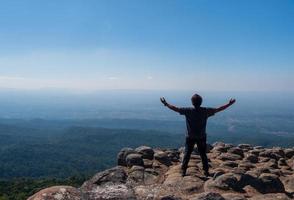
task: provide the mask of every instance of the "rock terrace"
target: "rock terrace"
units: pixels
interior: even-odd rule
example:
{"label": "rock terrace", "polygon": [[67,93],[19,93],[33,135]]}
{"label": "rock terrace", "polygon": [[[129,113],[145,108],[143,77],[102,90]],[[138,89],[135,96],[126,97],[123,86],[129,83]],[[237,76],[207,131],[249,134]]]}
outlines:
{"label": "rock terrace", "polygon": [[180,168],[184,148],[176,149],[153,149],[146,146],[142,146],[135,149],[127,148],[122,149],[118,154],[117,158],[118,166],[98,173],[89,180],[84,183],[80,188],[76,188],[68,186],[57,186],[44,189],[27,199],[30,200],[114,200],[116,199],[135,200],[201,200],[284,200],[293,199],[294,191],[294,148],[289,148],[285,149],[280,147],[268,148],[246,144],[234,145],[219,142],[207,146],[211,177],[206,178],[203,174],[201,161],[196,146],[190,160],[186,176],[182,178]]}

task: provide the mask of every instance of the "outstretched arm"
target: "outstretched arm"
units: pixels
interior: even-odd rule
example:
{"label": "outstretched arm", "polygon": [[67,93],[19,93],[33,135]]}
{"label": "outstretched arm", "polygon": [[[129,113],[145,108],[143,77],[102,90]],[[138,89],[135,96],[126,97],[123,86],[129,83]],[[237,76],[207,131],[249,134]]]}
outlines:
{"label": "outstretched arm", "polygon": [[160,98],[161,102],[165,105],[163,106],[166,106],[170,109],[176,112],[180,112],[180,109],[177,107],[166,102],[165,98],[163,97]]}
{"label": "outstretched arm", "polygon": [[234,104],[236,100],[234,99],[230,99],[229,103],[228,103],[224,105],[219,107],[220,108],[216,108],[215,113],[222,111],[228,108],[229,107],[233,104]]}

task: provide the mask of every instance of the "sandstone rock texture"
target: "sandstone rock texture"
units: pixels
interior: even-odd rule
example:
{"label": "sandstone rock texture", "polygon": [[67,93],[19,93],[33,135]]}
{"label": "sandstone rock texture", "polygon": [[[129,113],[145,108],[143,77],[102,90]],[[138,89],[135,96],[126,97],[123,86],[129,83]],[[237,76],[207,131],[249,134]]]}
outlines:
{"label": "sandstone rock texture", "polygon": [[84,183],[80,188],[76,188],[68,186],[57,186],[44,189],[27,199],[30,200],[120,200],[199,200],[283,200],[294,199],[294,148],[289,148],[285,149],[278,147],[268,148],[264,148],[260,146],[255,147],[248,144],[235,145],[219,142],[209,145],[208,155],[211,177],[205,177],[202,170],[201,159],[196,148],[191,157],[187,171],[187,176],[181,177],[181,160],[183,156],[183,148],[177,149],[153,149],[146,146],[142,146],[135,149],[127,148],[122,149],[118,154],[117,159],[118,166],[98,173],[89,180]]}

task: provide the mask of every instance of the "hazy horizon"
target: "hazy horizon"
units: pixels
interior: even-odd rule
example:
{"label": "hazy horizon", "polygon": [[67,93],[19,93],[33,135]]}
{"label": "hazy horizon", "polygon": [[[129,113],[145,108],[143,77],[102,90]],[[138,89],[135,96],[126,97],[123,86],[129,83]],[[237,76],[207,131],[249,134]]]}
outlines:
{"label": "hazy horizon", "polygon": [[230,98],[236,98],[237,102],[231,109],[225,112],[235,116],[235,117],[244,114],[248,116],[257,114],[262,115],[272,114],[273,116],[278,115],[284,116],[293,115],[294,111],[294,93],[290,92],[268,92],[221,91],[203,91],[181,90],[102,90],[94,92],[75,92],[60,90],[0,90],[0,118],[20,118],[31,119],[35,118],[54,119],[60,119],[113,118],[154,119],[154,120],[167,119],[179,119],[179,116],[164,108],[158,99],[163,96],[171,103],[181,107],[191,106],[190,98],[195,92],[203,96],[203,106],[216,107],[227,103]]}

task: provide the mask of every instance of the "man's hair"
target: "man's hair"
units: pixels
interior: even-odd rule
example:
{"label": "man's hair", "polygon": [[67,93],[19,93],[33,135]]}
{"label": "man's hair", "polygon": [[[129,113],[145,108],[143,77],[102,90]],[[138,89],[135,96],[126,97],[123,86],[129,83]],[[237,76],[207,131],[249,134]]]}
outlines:
{"label": "man's hair", "polygon": [[200,107],[202,103],[202,97],[200,95],[196,94],[194,94],[191,99],[192,103],[194,106],[195,107]]}

